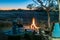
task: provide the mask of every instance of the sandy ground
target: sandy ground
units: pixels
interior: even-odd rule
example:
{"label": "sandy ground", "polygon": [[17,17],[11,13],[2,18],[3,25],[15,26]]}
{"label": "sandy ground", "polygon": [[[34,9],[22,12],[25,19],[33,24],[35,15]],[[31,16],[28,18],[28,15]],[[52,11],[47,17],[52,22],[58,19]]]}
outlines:
{"label": "sandy ground", "polygon": [[60,38],[52,38],[52,40],[60,40]]}

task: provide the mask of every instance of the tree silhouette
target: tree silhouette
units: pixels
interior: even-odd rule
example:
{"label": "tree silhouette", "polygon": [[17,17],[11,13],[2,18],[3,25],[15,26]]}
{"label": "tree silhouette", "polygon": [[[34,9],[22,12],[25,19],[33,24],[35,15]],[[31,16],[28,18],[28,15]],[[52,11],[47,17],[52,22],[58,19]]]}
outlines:
{"label": "tree silhouette", "polygon": [[41,7],[47,12],[48,18],[48,27],[50,30],[50,10],[54,10],[56,8],[57,4],[57,0],[33,0],[37,5],[41,5],[39,6]]}
{"label": "tree silhouette", "polygon": [[34,5],[32,4],[28,4],[27,7],[28,8],[31,10],[33,7],[34,9]]}

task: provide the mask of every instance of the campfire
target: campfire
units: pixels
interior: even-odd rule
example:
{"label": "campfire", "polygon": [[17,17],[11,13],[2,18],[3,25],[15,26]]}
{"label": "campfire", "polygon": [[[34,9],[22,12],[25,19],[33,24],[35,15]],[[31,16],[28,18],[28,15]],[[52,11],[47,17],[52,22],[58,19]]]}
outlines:
{"label": "campfire", "polygon": [[40,28],[36,26],[35,21],[36,23],[35,18],[32,19],[32,25],[31,23],[30,29],[38,31],[37,30]]}
{"label": "campfire", "polygon": [[39,28],[41,28],[36,26],[36,21],[34,17],[32,20],[32,21],[31,25],[29,25],[25,26],[25,29],[29,29],[34,31],[35,30],[37,32],[39,32]]}

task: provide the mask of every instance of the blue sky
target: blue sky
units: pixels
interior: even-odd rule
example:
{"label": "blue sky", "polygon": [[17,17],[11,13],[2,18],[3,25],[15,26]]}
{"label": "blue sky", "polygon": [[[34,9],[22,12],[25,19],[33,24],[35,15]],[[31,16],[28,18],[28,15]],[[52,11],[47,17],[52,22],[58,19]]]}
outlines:
{"label": "blue sky", "polygon": [[[14,8],[12,9],[17,8],[27,9],[26,8],[26,7],[28,4],[35,3],[31,0],[0,0],[0,9],[5,9]],[[55,2],[54,4],[56,4]],[[44,2],[44,4],[45,4],[45,3]]]}
{"label": "blue sky", "polygon": [[33,1],[31,0],[0,0],[0,8],[26,8],[27,5],[31,3],[33,3]]}

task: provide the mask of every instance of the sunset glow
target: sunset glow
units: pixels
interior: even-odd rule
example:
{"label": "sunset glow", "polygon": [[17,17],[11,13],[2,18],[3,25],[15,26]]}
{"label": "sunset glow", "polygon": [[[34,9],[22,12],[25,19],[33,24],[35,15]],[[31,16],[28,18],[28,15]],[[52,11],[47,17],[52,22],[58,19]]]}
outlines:
{"label": "sunset glow", "polygon": [[15,10],[13,9],[17,10],[18,9],[28,10],[30,9],[24,8],[0,8],[0,10]]}

